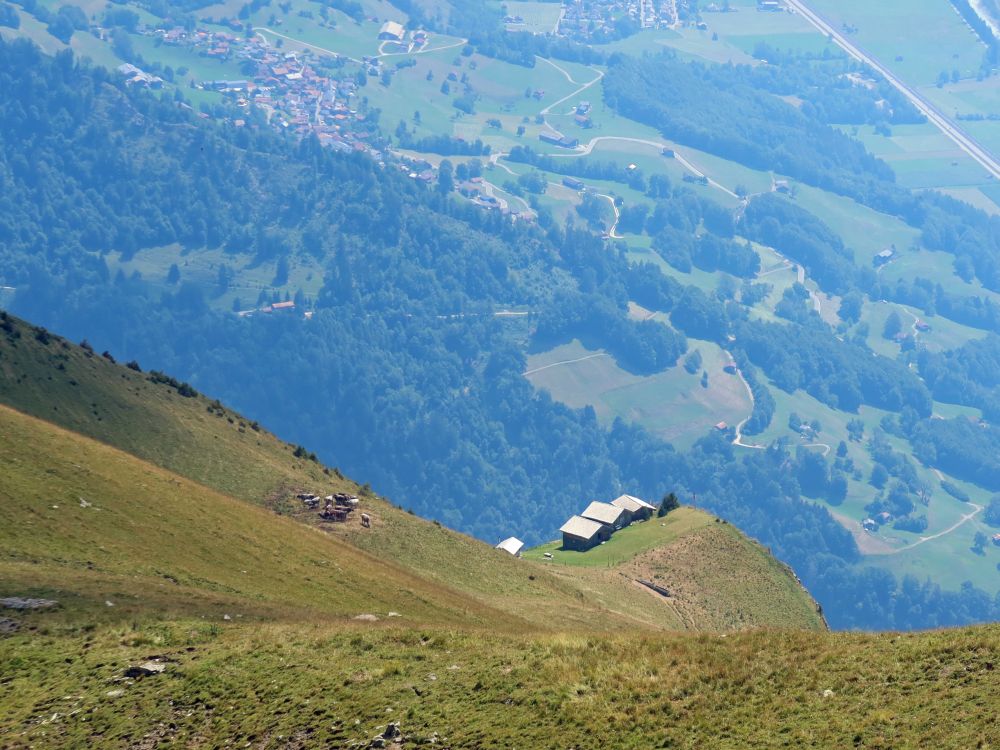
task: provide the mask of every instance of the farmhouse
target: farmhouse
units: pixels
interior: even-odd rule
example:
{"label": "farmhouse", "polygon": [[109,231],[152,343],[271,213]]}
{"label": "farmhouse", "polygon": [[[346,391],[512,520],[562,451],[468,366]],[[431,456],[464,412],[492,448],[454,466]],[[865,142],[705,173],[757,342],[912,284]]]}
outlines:
{"label": "farmhouse", "polygon": [[572,177],[564,177],[562,180],[562,184],[570,189],[578,191],[584,189],[584,183],[580,180],[576,178]]}
{"label": "farmhouse", "polygon": [[569,137],[553,134],[543,133],[539,135],[539,140],[546,143],[569,149],[577,148],[579,145],[579,140],[575,138],[567,138]]}
{"label": "farmhouse", "polygon": [[631,523],[631,514],[626,509],[604,502],[595,501],[590,503],[581,515],[585,518],[603,524],[613,530],[618,530],[627,526]]}
{"label": "farmhouse", "polygon": [[611,505],[621,508],[630,513],[633,521],[640,519],[647,520],[652,516],[655,506],[636,497],[629,495],[622,495],[612,501]]}
{"label": "farmhouse", "polygon": [[886,264],[895,258],[895,247],[890,247],[883,250],[876,254],[875,258],[873,260],[873,264],[877,267]]}
{"label": "farmhouse", "polygon": [[405,29],[401,24],[392,21],[388,21],[383,24],[378,35],[378,39],[388,41],[403,42],[405,38]]}
{"label": "farmhouse", "polygon": [[515,557],[520,557],[525,543],[515,537],[510,537],[497,544],[495,548],[507,552]]}
{"label": "farmhouse", "polygon": [[584,551],[588,550],[600,543],[608,540],[611,536],[611,528],[595,521],[574,515],[560,528],[563,538],[563,549],[567,550]]}

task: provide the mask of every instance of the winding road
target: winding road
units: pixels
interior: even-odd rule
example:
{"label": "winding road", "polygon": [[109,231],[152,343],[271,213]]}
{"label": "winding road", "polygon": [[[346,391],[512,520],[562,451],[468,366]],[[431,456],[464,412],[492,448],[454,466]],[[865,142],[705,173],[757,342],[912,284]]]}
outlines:
{"label": "winding road", "polygon": [[945,530],[929,536],[921,536],[918,541],[894,550],[891,554],[897,554],[915,548],[925,543],[942,537],[956,530],[972,519],[983,510],[983,506],[978,505],[970,502],[969,505],[975,509],[973,512],[963,515],[960,520]]}
{"label": "winding road", "polygon": [[993,178],[1000,179],[1000,164],[990,151],[976,142],[916,91],[901,80],[875,58],[851,42],[828,21],[807,6],[803,0],[784,0],[788,5],[796,10],[818,30],[830,38],[850,55],[878,72],[894,87],[908,99],[911,103],[960,148],[987,170]]}

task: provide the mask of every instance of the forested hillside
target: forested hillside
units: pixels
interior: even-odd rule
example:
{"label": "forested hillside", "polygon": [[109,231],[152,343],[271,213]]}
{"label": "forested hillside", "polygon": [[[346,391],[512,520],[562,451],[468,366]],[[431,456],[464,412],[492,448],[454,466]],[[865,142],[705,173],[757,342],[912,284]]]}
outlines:
{"label": "forested hillside", "polygon": [[[535,391],[522,376],[528,346],[581,334],[610,351],[625,370],[641,372],[674,363],[686,352],[685,335],[740,344],[734,355],[747,358],[784,387],[809,386],[819,398],[849,409],[861,403],[913,410],[917,419],[929,416],[926,387],[894,360],[845,347],[835,354],[846,385],[838,385],[830,370],[794,374],[766,324],[751,317],[746,306],[673,281],[651,267],[643,274],[591,232],[541,220],[538,226],[519,224],[448,199],[446,181],[427,187],[360,155],[336,155],[313,139],[285,138],[251,117],[242,129],[197,118],[168,97],[129,91],[102,71],[77,64],[68,53],[49,60],[26,43],[0,44],[0,241],[2,283],[18,289],[11,308],[33,321],[124,359],[172,372],[271,426],[287,440],[314,446],[324,459],[426,515],[489,540],[514,532],[534,542],[548,538],[583,497],[610,496],[624,491],[655,498],[671,489],[729,519],[794,567],[838,626],[920,627],[996,617],[997,602],[972,587],[953,593],[857,565],[860,555],[851,535],[802,492],[834,491],[836,473],[824,459],[780,445],[738,456],[725,435],[709,435],[684,454],[624,421],[603,428],[591,409],[572,410]],[[209,249],[279,270],[310,263],[322,268],[321,292],[298,300],[315,314],[240,317],[210,308],[204,289],[177,276],[167,281],[109,272],[109,258],[166,245],[181,246],[183,256]],[[733,233],[684,187],[666,185],[656,199],[662,226],[710,225],[720,244]],[[836,345],[832,333],[818,331],[794,340],[795,352],[818,365]],[[674,327],[636,322],[627,315],[629,299],[669,313]],[[693,249],[701,265],[739,257],[729,244]],[[756,383],[759,426],[770,422],[765,384]],[[514,306],[531,314],[520,318],[494,314]]]}

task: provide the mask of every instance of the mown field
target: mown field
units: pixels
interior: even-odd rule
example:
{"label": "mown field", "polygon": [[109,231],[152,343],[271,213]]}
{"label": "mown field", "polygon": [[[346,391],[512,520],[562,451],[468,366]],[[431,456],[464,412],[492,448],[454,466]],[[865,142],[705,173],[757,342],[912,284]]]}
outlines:
{"label": "mown field", "polygon": [[[713,342],[691,340],[690,348],[701,353],[704,363],[695,374],[688,373],[681,365],[651,376],[635,376],[621,369],[609,355],[589,350],[576,341],[529,357],[526,375],[536,387],[549,391],[556,398],[573,407],[593,406],[598,418],[610,424],[617,416],[641,424],[654,433],[681,447],[689,446],[723,420],[735,425],[749,415],[751,408],[748,393],[738,378],[725,372],[723,368],[730,362],[728,356]],[[700,383],[701,372],[709,372],[708,387],[703,387]]]}

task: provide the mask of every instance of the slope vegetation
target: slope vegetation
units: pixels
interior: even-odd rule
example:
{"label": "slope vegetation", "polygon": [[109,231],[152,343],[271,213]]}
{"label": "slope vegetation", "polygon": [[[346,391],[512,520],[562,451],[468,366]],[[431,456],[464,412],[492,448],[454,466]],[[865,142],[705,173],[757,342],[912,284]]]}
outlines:
{"label": "slope vegetation", "polygon": [[[114,364],[8,318],[0,342],[5,401],[44,407],[103,433],[104,443],[6,406],[0,407],[0,597],[51,598],[56,606],[28,611],[0,610],[0,734],[4,746],[145,748],[228,745],[255,748],[380,747],[389,722],[399,722],[402,746],[433,745],[454,748],[565,747],[988,747],[1000,738],[992,708],[1000,696],[995,660],[1000,634],[996,627],[902,636],[808,632],[819,623],[808,597],[763,549],[701,511],[685,509],[618,534],[619,545],[601,547],[607,565],[517,560],[365,494],[375,528],[345,525],[323,534],[312,517],[286,517],[290,492],[310,482],[353,487],[262,431],[239,432],[240,418],[176,386]],[[190,445],[212,446],[228,430],[247,447],[215,454],[229,480],[257,502],[239,499],[107,443],[132,434],[121,425],[152,423],[155,416],[184,417]],[[206,465],[179,446],[170,451],[143,450],[196,472]],[[662,632],[664,628],[739,629],[761,624],[801,626],[712,635]],[[274,461],[281,480],[246,479],[252,461]],[[639,574],[672,589],[669,601],[633,583]]]}
{"label": "slope vegetation", "polygon": [[[197,484],[202,493],[247,501],[326,532],[314,537],[340,540],[333,546],[376,559],[416,577],[432,589],[439,588],[468,597],[471,609],[499,610],[521,623],[549,629],[602,629],[627,625],[668,630],[710,630],[767,625],[795,628],[822,627],[811,598],[793,583],[790,573],[775,564],[773,580],[762,581],[761,598],[774,597],[767,617],[723,593],[714,611],[703,607],[697,617],[681,616],[674,607],[650,606],[649,593],[615,570],[578,570],[573,576],[529,561],[519,561],[476,540],[421,519],[389,503],[308,457],[307,452],[285,443],[221,405],[162,375],[139,372],[7,315],[0,336],[0,402],[143,458],[130,472],[120,469],[121,482],[131,486],[136,517],[150,520],[144,531],[148,545],[162,538],[156,530],[164,521],[158,498],[143,490],[143,472],[158,467]],[[359,493],[373,525],[363,529],[356,518],[346,524],[324,524],[294,497],[300,491]],[[243,548],[242,537],[225,533],[225,518],[241,518],[239,502],[216,517],[219,559],[227,559],[230,544]],[[52,471],[49,460],[65,451],[38,451],[20,481]],[[176,509],[169,517],[179,535],[193,519]],[[724,569],[727,563],[709,553],[698,562],[707,569]],[[141,559],[142,543],[133,549],[116,553],[124,559]],[[298,577],[324,578],[313,566],[304,566]],[[749,551],[757,546],[739,534],[735,544]],[[59,532],[51,532],[47,545],[56,548]],[[698,595],[712,599],[715,592],[704,586]],[[11,535],[22,535],[26,527],[13,525]],[[87,544],[100,544],[98,528]],[[91,493],[100,497],[99,487],[90,487]],[[81,490],[85,502],[96,502]],[[289,571],[271,581],[277,585]]]}

